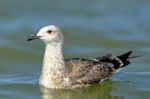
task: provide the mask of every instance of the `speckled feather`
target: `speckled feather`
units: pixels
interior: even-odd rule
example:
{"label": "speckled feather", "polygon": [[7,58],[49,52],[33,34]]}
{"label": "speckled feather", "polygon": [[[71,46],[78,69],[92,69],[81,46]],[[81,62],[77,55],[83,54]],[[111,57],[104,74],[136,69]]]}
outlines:
{"label": "speckled feather", "polygon": [[99,62],[92,60],[80,58],[74,58],[72,59],[67,59],[66,65],[68,68],[68,76],[72,84],[72,85],[77,84],[90,84],[97,83],[107,78],[112,75],[112,73],[116,70],[113,67],[115,66],[111,63],[105,62]]}
{"label": "speckled feather", "polygon": [[[68,74],[67,74],[69,78],[72,82],[72,84],[91,84],[100,82],[110,77],[113,73],[117,71],[117,69],[124,67],[124,66],[128,64],[123,63],[119,58],[112,54],[106,54],[105,56],[97,58],[89,59],[79,58],[75,58],[67,59],[65,60],[66,66],[68,70]],[[129,56],[132,52],[131,51],[127,53],[126,53],[124,57],[125,58],[127,59]],[[130,62],[127,60],[126,60],[126,62]]]}
{"label": "speckled feather", "polygon": [[131,51],[119,56],[116,56],[112,54],[107,54],[104,56],[97,58],[86,59],[82,58],[76,58],[66,59],[64,60],[62,52],[63,38],[63,36],[60,29],[58,27],[51,25],[44,27],[36,34],[32,35],[27,38],[27,41],[30,41],[38,38],[45,42],[46,46],[43,62],[43,65],[39,81],[39,84],[48,88],[70,88],[79,85],[79,86],[97,83],[102,81],[108,78],[116,71],[120,68],[121,68],[129,64],[130,64],[129,57],[131,55],[132,51]]}

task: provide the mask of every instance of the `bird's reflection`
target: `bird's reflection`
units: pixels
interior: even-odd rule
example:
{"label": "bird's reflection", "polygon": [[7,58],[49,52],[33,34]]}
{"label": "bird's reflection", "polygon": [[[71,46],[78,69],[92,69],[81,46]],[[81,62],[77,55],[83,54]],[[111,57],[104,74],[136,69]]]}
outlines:
{"label": "bird's reflection", "polygon": [[41,92],[42,93],[41,96],[42,99],[119,99],[121,98],[117,96],[113,96],[111,95],[112,85],[112,81],[110,80],[106,80],[108,81],[104,81],[102,84],[98,84],[82,88],[70,89],[48,89],[44,87],[40,86]]}

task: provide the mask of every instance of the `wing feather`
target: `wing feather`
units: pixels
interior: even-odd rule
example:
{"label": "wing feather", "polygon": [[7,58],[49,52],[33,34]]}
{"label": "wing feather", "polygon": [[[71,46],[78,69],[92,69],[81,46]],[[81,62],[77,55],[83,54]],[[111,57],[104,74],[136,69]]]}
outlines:
{"label": "wing feather", "polygon": [[112,75],[113,72],[115,71],[113,67],[115,66],[111,63],[107,62],[101,62],[95,61],[91,59],[75,58],[71,58],[73,59],[67,59],[66,61],[66,65],[68,70],[67,71],[69,78],[72,82],[72,84],[90,84],[97,83],[107,78]]}

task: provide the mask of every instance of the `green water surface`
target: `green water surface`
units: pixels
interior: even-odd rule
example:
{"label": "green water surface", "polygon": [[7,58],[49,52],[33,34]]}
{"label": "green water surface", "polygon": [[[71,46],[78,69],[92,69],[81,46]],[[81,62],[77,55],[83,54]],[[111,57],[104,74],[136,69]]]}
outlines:
{"label": "green water surface", "polygon": [[[150,30],[150,0],[0,0],[0,99],[150,99]],[[142,58],[133,59],[131,64],[127,67],[123,69],[101,84],[96,84],[90,87],[66,90],[52,90],[40,87],[38,84],[38,80],[41,69],[43,56],[44,52],[44,43],[39,40],[31,42],[26,42],[26,38],[27,36],[37,32],[42,27],[49,24],[53,24],[58,26],[61,28],[64,35],[65,43],[63,47],[64,53],[64,58],[77,57],[83,57],[87,58],[94,57],[98,57],[103,55],[108,52],[113,52],[118,55],[133,49],[133,55],[142,55]]]}

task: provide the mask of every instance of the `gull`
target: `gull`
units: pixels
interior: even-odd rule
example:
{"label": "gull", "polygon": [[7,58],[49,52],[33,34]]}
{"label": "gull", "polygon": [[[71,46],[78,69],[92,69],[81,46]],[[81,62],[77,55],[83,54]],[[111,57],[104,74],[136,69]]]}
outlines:
{"label": "gull", "polygon": [[119,56],[117,56],[113,54],[110,53],[100,57],[96,58],[88,58],[90,59],[82,58],[74,58],[64,59],[62,52],[62,46],[64,41],[62,32],[61,31],[57,26],[52,25],[48,25],[40,29],[38,33],[31,35],[27,37],[27,41],[35,40],[36,39],[40,39],[45,42],[46,45],[45,52],[44,56],[42,69],[39,80],[39,84],[47,88],[59,89],[64,88],[73,88],[80,87],[93,84],[102,82],[103,80],[107,79],[118,70],[130,64],[130,60],[129,59],[137,57],[135,56],[130,56],[132,52],[133,51],[130,51],[126,53]]}

